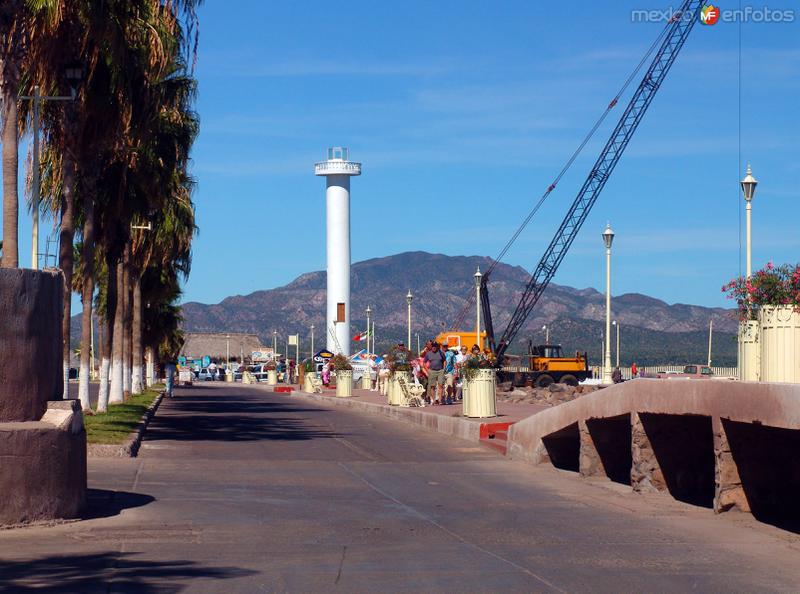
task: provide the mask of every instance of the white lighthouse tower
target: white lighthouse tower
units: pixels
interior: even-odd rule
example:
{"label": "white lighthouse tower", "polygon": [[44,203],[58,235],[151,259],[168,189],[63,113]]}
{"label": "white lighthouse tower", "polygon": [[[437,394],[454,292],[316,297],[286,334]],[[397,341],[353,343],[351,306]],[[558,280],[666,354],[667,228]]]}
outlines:
{"label": "white lighthouse tower", "polygon": [[361,164],[349,160],[349,150],[344,147],[333,147],[328,149],[328,160],[315,164],[315,176],[326,176],[327,242],[327,322],[326,327],[327,349],[334,353],[350,354],[350,265],[351,261],[350,238],[350,177],[361,175]]}

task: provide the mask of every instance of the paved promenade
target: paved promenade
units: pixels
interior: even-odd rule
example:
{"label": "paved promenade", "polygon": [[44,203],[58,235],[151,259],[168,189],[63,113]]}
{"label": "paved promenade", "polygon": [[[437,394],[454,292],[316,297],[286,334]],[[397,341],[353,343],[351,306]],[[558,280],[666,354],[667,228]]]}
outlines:
{"label": "paved promenade", "polygon": [[147,434],[139,459],[91,459],[89,466],[94,518],[56,526],[0,531],[0,592],[133,592],[146,594],[168,592],[446,592],[797,591],[800,537],[757,523],[744,514],[722,517],[657,495],[640,496],[610,483],[578,480],[572,475],[508,460],[481,446],[388,419],[294,396],[274,394],[256,386],[197,384],[164,401]]}

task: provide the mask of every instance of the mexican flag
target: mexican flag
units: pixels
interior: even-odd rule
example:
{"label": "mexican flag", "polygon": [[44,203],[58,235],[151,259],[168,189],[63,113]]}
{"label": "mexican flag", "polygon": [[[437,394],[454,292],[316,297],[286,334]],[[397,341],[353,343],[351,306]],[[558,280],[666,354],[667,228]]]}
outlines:
{"label": "mexican flag", "polygon": [[353,337],[353,341],[358,342],[365,341],[370,334],[369,330],[363,332],[358,333]]}

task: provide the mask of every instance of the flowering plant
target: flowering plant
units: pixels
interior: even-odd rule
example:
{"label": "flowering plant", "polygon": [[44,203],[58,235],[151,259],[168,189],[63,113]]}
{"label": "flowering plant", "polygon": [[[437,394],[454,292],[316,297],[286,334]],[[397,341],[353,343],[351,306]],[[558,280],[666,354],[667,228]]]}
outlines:
{"label": "flowering plant", "polygon": [[342,354],[336,354],[331,360],[331,365],[335,371],[352,371],[353,368],[350,361],[349,357]]}
{"label": "flowering plant", "polygon": [[493,369],[493,362],[487,358],[480,356],[470,355],[465,361],[461,369],[462,376],[468,380],[474,379],[477,375],[479,370],[484,369]]}
{"label": "flowering plant", "polygon": [[722,287],[722,291],[727,294],[727,298],[737,300],[740,320],[744,321],[751,318],[755,310],[760,306],[793,306],[800,311],[800,264],[794,265],[787,264],[776,267],[770,261],[763,269],[755,272],[749,279],[742,277],[734,279]]}

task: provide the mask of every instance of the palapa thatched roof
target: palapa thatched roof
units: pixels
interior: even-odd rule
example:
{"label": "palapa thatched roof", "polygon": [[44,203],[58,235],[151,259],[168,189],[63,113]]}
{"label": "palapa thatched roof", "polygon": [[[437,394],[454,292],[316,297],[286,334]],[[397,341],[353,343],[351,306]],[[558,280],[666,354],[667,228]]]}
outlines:
{"label": "palapa thatched roof", "polygon": [[227,346],[229,341],[231,358],[239,358],[242,354],[246,357],[250,356],[252,352],[267,349],[261,342],[256,334],[242,333],[204,333],[186,332],[184,345],[181,351],[181,355],[191,358],[199,358],[206,356],[216,359],[224,360],[227,355]]}

